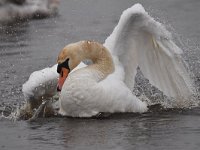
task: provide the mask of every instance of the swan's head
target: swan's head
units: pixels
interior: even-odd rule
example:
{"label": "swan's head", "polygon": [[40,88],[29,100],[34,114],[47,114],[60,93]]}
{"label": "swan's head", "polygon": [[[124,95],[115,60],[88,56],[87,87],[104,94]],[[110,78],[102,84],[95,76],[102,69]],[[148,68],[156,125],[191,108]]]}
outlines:
{"label": "swan's head", "polygon": [[58,56],[57,62],[58,64],[57,68],[57,72],[60,74],[57,89],[59,91],[61,91],[63,85],[70,71],[71,71],[79,65],[81,61],[89,59],[90,60],[94,63],[92,64],[97,64],[92,68],[94,69],[98,72],[102,74],[101,77],[102,75],[101,79],[105,78],[108,75],[114,71],[114,65],[111,54],[110,53],[102,44],[92,41],[82,41],[68,45],[62,49]]}
{"label": "swan's head", "polygon": [[57,68],[57,72],[60,74],[58,82],[57,90],[60,91],[61,91],[63,85],[67,77],[71,70],[72,71],[81,61],[81,60],[78,50],[79,50],[79,46],[76,42],[75,44],[70,44],[64,47],[61,51],[58,56],[57,62],[58,64]]}

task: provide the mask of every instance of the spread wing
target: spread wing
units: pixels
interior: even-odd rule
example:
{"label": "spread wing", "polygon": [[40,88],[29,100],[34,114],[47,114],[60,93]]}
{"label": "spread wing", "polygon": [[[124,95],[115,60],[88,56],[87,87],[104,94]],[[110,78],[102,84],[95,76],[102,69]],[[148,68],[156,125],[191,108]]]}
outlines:
{"label": "spread wing", "polygon": [[132,90],[134,84],[134,80],[136,73],[136,68],[139,66],[141,70],[145,77],[149,79],[150,82],[164,92],[168,96],[176,98],[187,98],[193,94],[192,83],[183,62],[181,57],[182,51],[172,40],[170,33],[168,32],[162,24],[156,21],[150,16],[148,14],[140,4],[137,4],[124,11],[120,19],[118,24],[115,28],[113,32],[107,39],[104,45],[110,50],[114,57],[117,57],[124,69],[125,74],[124,81],[128,87]]}

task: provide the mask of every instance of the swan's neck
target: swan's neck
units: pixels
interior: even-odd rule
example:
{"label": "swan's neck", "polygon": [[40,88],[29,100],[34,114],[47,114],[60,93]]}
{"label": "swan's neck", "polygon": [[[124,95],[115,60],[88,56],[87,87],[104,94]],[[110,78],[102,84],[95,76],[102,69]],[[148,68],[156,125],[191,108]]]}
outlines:
{"label": "swan's neck", "polygon": [[102,80],[105,78],[114,71],[114,65],[111,54],[110,53],[104,46],[96,42],[90,41],[82,41],[80,44],[79,56],[80,54],[82,57],[81,59],[83,60],[88,59],[92,60],[93,64],[88,66],[86,69],[90,69],[92,71],[96,73],[98,73],[99,77],[98,77],[99,79],[97,80]]}

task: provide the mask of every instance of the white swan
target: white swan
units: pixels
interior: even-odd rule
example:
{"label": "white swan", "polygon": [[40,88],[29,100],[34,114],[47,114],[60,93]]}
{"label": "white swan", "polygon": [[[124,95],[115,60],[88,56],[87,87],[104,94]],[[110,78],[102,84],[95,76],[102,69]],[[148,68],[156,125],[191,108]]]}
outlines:
{"label": "white swan", "polygon": [[[146,104],[138,99],[132,93],[137,66],[139,66],[144,76],[148,78],[151,83],[163,91],[166,95],[174,98],[178,102],[183,102],[193,94],[193,87],[188,74],[182,62],[181,58],[182,50],[173,42],[170,34],[164,27],[164,26],[157,22],[151,17],[148,14],[140,4],[136,4],[123,12],[118,24],[111,35],[105,40],[104,47],[97,43],[93,42],[89,43],[85,42],[81,42],[69,45],[63,49],[58,58],[59,69],[60,71],[63,66],[66,67],[68,61],[68,69],[72,70],[82,59],[92,59],[94,64],[90,66],[80,69],[69,75],[64,83],[59,100],[60,104],[60,114],[71,116],[88,117],[93,116],[100,112],[143,112],[147,111]],[[32,79],[29,79],[23,86],[23,91],[25,96],[35,98],[38,93],[34,94],[28,94],[33,92],[36,86],[32,86],[32,82],[28,82]],[[110,55],[107,51],[106,48],[110,51],[113,59],[115,71],[114,72]],[[107,55],[98,57],[98,49]],[[46,85],[46,81],[41,80],[38,84]],[[101,62],[98,58],[108,58]],[[59,65],[65,61],[66,65]],[[93,65],[100,69],[94,69]],[[31,78],[37,78],[37,74]],[[87,53],[90,49],[92,54]],[[55,72],[55,67],[51,69]]]}

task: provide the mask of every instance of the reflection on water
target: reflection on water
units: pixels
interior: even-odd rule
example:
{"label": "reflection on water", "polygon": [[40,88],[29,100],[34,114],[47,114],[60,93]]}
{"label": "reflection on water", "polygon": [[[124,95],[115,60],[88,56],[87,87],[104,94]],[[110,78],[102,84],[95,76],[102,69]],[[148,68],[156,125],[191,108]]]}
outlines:
{"label": "reflection on water", "polygon": [[[165,113],[158,114],[145,114],[141,115],[127,114],[121,114],[113,115],[107,118],[95,119],[52,118],[40,119],[35,122],[28,123],[26,122],[17,122],[15,123],[3,122],[3,124],[12,129],[7,131],[7,135],[12,134],[13,145],[4,139],[0,139],[0,146],[6,149],[11,149],[17,146],[17,149],[47,149],[51,150],[58,149],[84,149],[91,150],[95,149],[99,150],[104,149],[128,149],[154,149],[158,150],[161,149],[165,150],[172,149],[198,149],[200,133],[198,121],[200,121],[198,115],[194,115],[189,112],[181,113]],[[3,126],[3,130],[7,127]],[[17,128],[20,132],[16,131]]]}

